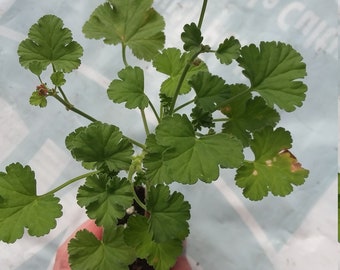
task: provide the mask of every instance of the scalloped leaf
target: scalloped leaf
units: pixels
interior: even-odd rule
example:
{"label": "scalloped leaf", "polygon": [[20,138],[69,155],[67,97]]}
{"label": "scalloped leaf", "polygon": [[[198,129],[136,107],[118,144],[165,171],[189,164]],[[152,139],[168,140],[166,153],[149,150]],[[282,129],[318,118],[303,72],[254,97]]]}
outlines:
{"label": "scalloped leaf", "polygon": [[100,174],[98,175],[94,175],[86,178],[85,184],[79,187],[77,195],[77,201],[79,205],[86,208],[86,212],[90,219],[95,219],[98,226],[103,226],[107,228],[113,228],[116,226],[118,219],[123,218],[126,213],[126,209],[132,205],[133,201],[133,195],[131,189],[131,185],[126,178],[121,179],[117,176],[111,177],[105,174]]}
{"label": "scalloped leaf", "polygon": [[157,144],[160,145],[159,150],[163,152],[153,151],[151,156],[147,154],[144,164],[147,169],[147,177],[150,177],[153,184],[162,183],[170,183],[174,181],[187,184],[195,184],[199,179],[205,182],[211,182],[217,179],[219,175],[219,167],[226,168],[234,168],[239,166],[243,162],[242,143],[228,134],[220,134],[208,135],[197,138],[193,127],[186,115],[182,115],[175,114],[174,116],[165,118],[156,129],[155,141],[151,140],[154,149],[157,149]]}
{"label": "scalloped leaf", "polygon": [[143,1],[135,0],[111,0],[99,6],[98,6],[91,15],[89,19],[83,26],[83,32],[87,38],[101,39],[103,38],[105,43],[117,45],[119,43],[129,47],[135,56],[141,59],[150,60],[163,48],[165,41],[165,37],[163,32],[165,25],[163,17],[151,7],[153,0],[147,0]]}
{"label": "scalloped leaf", "polygon": [[63,21],[55,15],[45,15],[38,20],[38,22],[31,27],[28,34],[28,38],[22,41],[19,45],[18,49],[19,61],[22,66],[29,69],[36,74],[40,74],[48,65],[52,64],[55,70],[55,71],[70,72],[75,69],[78,68],[81,62],[80,58],[83,54],[83,49],[77,42],[73,41],[72,34],[70,30],[66,28],[63,28]]}
{"label": "scalloped leaf", "polygon": [[129,66],[119,71],[118,76],[121,79],[116,79],[111,82],[107,91],[108,97],[115,102],[118,103],[126,102],[124,107],[131,109],[136,108],[143,109],[147,107],[149,103],[149,100],[147,96],[144,92],[144,75],[143,70],[139,67],[133,67]]}
{"label": "scalloped leaf", "polygon": [[307,86],[300,80],[306,76],[306,65],[302,61],[302,56],[289,45],[279,42],[261,42],[259,48],[252,44],[241,49],[241,55],[237,60],[243,69],[243,74],[250,80],[252,90],[258,92],[266,101],[269,106],[277,105],[282,109],[288,111],[292,111],[301,106],[305,98],[305,93],[307,90]]}
{"label": "scalloped leaf", "polygon": [[169,270],[175,264],[177,259],[181,254],[183,249],[181,240],[174,239],[160,243],[154,242],[148,228],[147,217],[138,215],[136,216],[131,216],[128,221],[124,236],[125,240],[127,244],[135,248],[138,257],[147,260],[148,264],[152,265],[157,270]]}
{"label": "scalloped leaf", "polygon": [[79,161],[82,161],[85,168],[109,169],[111,171],[127,170],[129,167],[132,159],[133,149],[132,145],[128,139],[124,138],[122,134],[116,126],[99,122],[95,122],[86,127],[82,127],[77,129],[66,137],[66,145],[75,159]]}
{"label": "scalloped leaf", "polygon": [[77,231],[75,238],[71,239],[68,247],[70,267],[74,270],[92,269],[101,270],[113,269],[118,270],[129,270],[128,266],[136,259],[134,250],[125,243],[124,238],[124,229],[122,226],[118,226],[116,230],[104,230],[103,240],[98,240],[94,234],[86,230]]}
{"label": "scalloped leaf", "polygon": [[276,196],[285,196],[291,193],[293,189],[293,185],[300,185],[304,183],[309,174],[308,170],[304,169],[294,156],[287,150],[291,147],[291,137],[288,131],[286,131],[282,128],[278,128],[274,131],[272,127],[266,127],[264,129],[254,133],[254,139],[251,141],[250,146],[255,155],[255,160],[252,162],[245,162],[237,171],[235,179],[238,186],[243,188],[243,195],[251,200],[260,200],[267,196],[269,191]]}
{"label": "scalloped leaf", "polygon": [[190,219],[190,204],[186,201],[184,201],[184,196],[178,192],[174,192],[170,195],[170,190],[168,186],[158,185],[155,187],[151,187],[146,204],[150,217],[148,221],[149,225],[149,230],[151,233],[154,240],[159,243],[174,239],[184,240],[189,234],[189,225],[187,221]]}
{"label": "scalloped leaf", "polygon": [[59,198],[57,198],[53,195],[48,195],[38,196],[36,193],[36,182],[34,173],[29,166],[25,166],[25,167],[18,163],[14,163],[6,167],[6,173],[2,172],[0,174],[0,240],[8,243],[12,243],[23,236],[24,230],[26,227],[28,230],[28,234],[34,236],[41,236],[50,232],[50,230],[56,227],[56,218],[62,217],[62,207],[59,203]]}
{"label": "scalloped leaf", "polygon": [[181,35],[181,38],[184,43],[183,47],[185,51],[189,51],[197,49],[200,49],[201,44],[203,40],[200,29],[198,27],[195,23],[190,23],[192,24],[186,24],[183,29],[185,29],[184,30]]}
{"label": "scalloped leaf", "polygon": [[265,101],[260,97],[258,96],[252,99],[248,99],[243,105],[244,100],[237,100],[229,104],[228,108],[224,108],[225,111],[227,111],[228,120],[223,125],[223,132],[229,133],[234,135],[238,137],[242,142],[244,146],[248,146],[251,138],[251,133],[262,128],[266,126],[270,126],[274,127],[280,119],[280,116],[276,110],[266,105]]}
{"label": "scalloped leaf", "polygon": [[[165,94],[168,97],[173,97],[176,91],[177,86],[181,76],[190,58],[190,53],[184,53],[182,54],[180,50],[176,48],[167,48],[155,57],[153,61],[153,65],[156,69],[158,71],[169,76],[161,85],[161,93]],[[189,92],[191,88],[188,82],[190,78],[196,74],[201,71],[207,71],[208,69],[205,63],[197,58],[198,61],[192,64],[187,72],[186,77],[183,83],[179,93],[181,94],[185,94]]]}
{"label": "scalloped leaf", "polygon": [[189,82],[189,84],[192,86],[196,93],[195,101],[196,105],[200,107],[204,110],[208,112],[213,112],[231,96],[231,94],[229,85],[226,85],[224,80],[220,77],[216,75],[212,75],[211,73],[207,72],[200,72],[193,76]]}
{"label": "scalloped leaf", "polygon": [[239,41],[234,37],[233,36],[225,39],[219,46],[215,54],[222,64],[227,64],[227,65],[231,64],[233,60],[238,58],[240,54],[241,45]]}

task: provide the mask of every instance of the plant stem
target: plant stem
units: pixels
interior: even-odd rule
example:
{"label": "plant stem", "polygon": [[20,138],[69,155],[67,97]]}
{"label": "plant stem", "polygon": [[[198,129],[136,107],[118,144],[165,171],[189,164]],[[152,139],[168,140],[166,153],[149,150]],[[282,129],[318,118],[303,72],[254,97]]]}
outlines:
{"label": "plant stem", "polygon": [[126,45],[122,43],[122,56],[123,62],[125,66],[125,67],[129,66],[129,65],[126,58]]}
{"label": "plant stem", "polygon": [[144,109],[140,109],[142,117],[144,128],[144,129],[145,130],[147,137],[150,133],[146,117]]}
{"label": "plant stem", "polygon": [[[205,50],[206,50],[206,48],[202,48],[199,52],[195,53],[185,67],[178,83],[173,100],[170,107],[170,115],[172,115],[174,111],[174,109],[179,93],[181,87],[184,81],[185,77],[187,73],[190,68],[191,63],[196,59],[199,54]],[[204,16],[206,9],[208,0],[203,0],[203,2],[200,15],[198,24],[198,28],[200,29],[202,25]]]}
{"label": "plant stem", "polygon": [[67,110],[70,110],[80,115],[93,122],[96,122],[97,120],[91,116],[80,110],[75,107],[69,102],[66,101],[57,94],[56,94],[51,95],[55,98],[65,106]]}
{"label": "plant stem", "polygon": [[154,106],[150,100],[149,99],[149,104],[158,122],[159,124],[160,122],[160,117],[157,112]]}
{"label": "plant stem", "polygon": [[185,67],[178,82],[173,99],[169,111],[171,116],[173,114],[175,105],[180,91],[182,85],[184,81],[185,77],[191,66],[191,64],[197,57],[202,51],[201,49],[200,51],[194,54],[188,62]]}
{"label": "plant stem", "polygon": [[189,105],[195,101],[195,99],[193,99],[181,105],[174,109],[174,113],[175,112],[187,106],[188,105]]}
{"label": "plant stem", "polygon": [[214,119],[211,121],[216,122],[222,122],[230,120],[227,118],[216,118],[218,119]]}
{"label": "plant stem", "polygon": [[128,181],[129,181],[131,185],[134,198],[134,199],[140,207],[144,209],[146,212],[147,210],[147,209],[145,205],[139,198],[135,191],[134,186],[132,179],[132,177],[135,172],[135,168],[132,163],[129,169],[128,176]]}
{"label": "plant stem", "polygon": [[143,144],[139,142],[124,135],[123,136],[124,138],[128,140],[133,144],[137,146],[146,151],[146,146]]}
{"label": "plant stem", "polygon": [[[51,95],[55,98],[65,106],[67,110],[70,110],[78,114],[91,121],[92,122],[97,122],[97,120],[91,116],[78,109],[71,104],[72,103],[67,102],[58,95],[57,94],[53,94],[55,95]],[[144,150],[146,150],[146,148],[144,144],[140,143],[137,141],[124,135],[123,136],[123,137],[130,141],[133,144],[139,147]]]}
{"label": "plant stem", "polygon": [[58,89],[60,92],[64,100],[68,103],[70,103],[66,96],[66,95],[60,86],[59,85]]}
{"label": "plant stem", "polygon": [[46,196],[51,195],[55,193],[69,185],[75,182],[83,179],[90,176],[97,174],[100,171],[94,171],[92,172],[86,173],[71,179],[65,182],[61,185],[50,191],[40,196]]}
{"label": "plant stem", "polygon": [[200,30],[203,22],[203,21],[207,5],[208,0],[203,0],[203,4],[202,5],[200,17],[199,18],[198,27]]}
{"label": "plant stem", "polygon": [[37,76],[41,84],[44,84],[40,76],[38,74]]}

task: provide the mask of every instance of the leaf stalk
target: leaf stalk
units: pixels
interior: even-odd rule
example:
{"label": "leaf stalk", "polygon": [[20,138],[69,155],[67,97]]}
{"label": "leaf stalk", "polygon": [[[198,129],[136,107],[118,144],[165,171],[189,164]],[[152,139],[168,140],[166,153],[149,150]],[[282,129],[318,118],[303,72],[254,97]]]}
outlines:
{"label": "leaf stalk", "polygon": [[61,185],[46,193],[40,196],[46,196],[51,195],[55,193],[69,185],[73,183],[88,177],[96,174],[100,172],[98,171],[93,171],[88,173],[80,175],[65,182]]}
{"label": "leaf stalk", "polygon": [[198,24],[198,28],[201,29],[201,28],[203,21],[207,5],[208,1],[209,0],[203,0],[203,2],[200,15]]}
{"label": "leaf stalk", "polygon": [[144,109],[140,109],[142,117],[144,128],[146,135],[148,136],[150,133],[146,117]]}
{"label": "leaf stalk", "polygon": [[171,116],[174,112],[174,109],[179,93],[186,76],[190,68],[193,61],[197,58],[199,54],[203,52],[203,49],[201,49],[201,50],[194,54],[190,59],[186,65],[182,73],[177,85],[173,99],[169,111]]}

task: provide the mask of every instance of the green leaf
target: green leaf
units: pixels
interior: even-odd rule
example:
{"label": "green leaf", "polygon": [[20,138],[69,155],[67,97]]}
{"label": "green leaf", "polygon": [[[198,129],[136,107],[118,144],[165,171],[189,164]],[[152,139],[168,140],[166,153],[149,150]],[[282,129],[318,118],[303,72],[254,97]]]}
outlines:
{"label": "green leaf", "polygon": [[288,131],[286,131],[282,128],[278,128],[274,131],[272,127],[266,127],[264,129],[254,133],[254,139],[251,141],[250,146],[255,156],[255,160],[252,162],[245,162],[244,165],[237,170],[236,178],[236,184],[243,189],[243,195],[251,200],[260,200],[267,196],[269,191],[276,196],[285,196],[292,192],[293,188],[293,185],[300,185],[304,183],[305,179],[309,174],[308,170],[304,169],[294,156],[287,150],[291,147],[291,142],[292,140]]}
{"label": "green leaf", "polygon": [[29,235],[36,236],[41,236],[47,234],[52,229],[56,227],[56,218],[62,216],[62,207],[59,203],[59,199],[51,195],[38,196],[36,193],[36,182],[34,173],[29,166],[22,166],[19,162],[6,167],[6,173],[2,172],[0,174],[0,195],[1,199],[0,204],[0,240],[8,243],[12,243],[23,236],[24,230],[27,227]]}
{"label": "green leaf", "polygon": [[[161,86],[161,93],[162,93],[169,97],[174,97],[178,83],[187,64],[190,59],[191,55],[188,53],[181,54],[180,50],[176,48],[167,48],[155,57],[153,61],[153,65],[156,69],[156,70],[169,76],[169,78],[164,81]],[[198,61],[191,65],[186,75],[186,78],[183,83],[179,93],[181,94],[185,94],[189,92],[191,87],[188,83],[189,80],[192,76],[201,71],[208,71],[206,64],[198,59]]]}
{"label": "green leaf", "polygon": [[187,24],[183,27],[184,31],[183,33],[182,31],[181,38],[184,43],[183,48],[185,49],[183,50],[189,51],[197,49],[200,49],[203,38],[201,34],[201,32],[197,25],[194,23],[189,24],[191,25]]}
{"label": "green leaf", "polygon": [[66,145],[76,160],[85,162],[86,166],[84,167],[90,167],[100,169],[108,169],[112,171],[128,170],[131,162],[133,151],[132,145],[122,134],[116,126],[106,124],[99,122],[95,122],[86,127],[79,128],[74,132],[67,136],[66,141]]}
{"label": "green leaf", "polygon": [[155,134],[150,134],[147,138],[146,142],[147,152],[144,159],[144,166],[147,168],[145,177],[150,181],[154,181],[156,183],[162,183],[167,182],[165,181],[171,182],[171,178],[169,176],[168,171],[166,167],[163,163],[163,152],[168,148],[157,144],[157,142]]}
{"label": "green leaf", "polygon": [[52,73],[51,78],[52,83],[56,86],[60,86],[64,85],[66,81],[64,75],[65,74],[59,71]]}
{"label": "green leaf", "polygon": [[240,42],[234,37],[232,35],[232,37],[225,39],[223,43],[220,44],[215,54],[222,64],[227,64],[227,65],[231,64],[233,60],[238,58],[240,54],[240,50],[241,46]]}
{"label": "green leaf", "polygon": [[118,226],[116,230],[111,229],[109,230],[104,230],[103,240],[98,240],[94,234],[86,230],[78,231],[75,237],[70,242],[68,246],[69,260],[72,270],[96,269],[101,270],[113,269],[118,270],[129,270],[128,265],[132,263],[136,259],[134,250],[125,243],[124,238],[124,229],[122,226]]}
{"label": "green leaf", "polygon": [[305,98],[305,93],[307,90],[307,86],[300,80],[306,76],[306,65],[302,61],[302,56],[289,45],[279,42],[260,42],[260,48],[258,48],[253,44],[241,48],[241,57],[237,60],[240,66],[244,69],[243,73],[250,80],[252,90],[257,91],[266,101],[269,106],[277,105],[282,109],[289,111],[293,111],[297,107],[301,106]]}
{"label": "green leaf", "polygon": [[168,186],[158,185],[155,187],[151,187],[146,204],[149,214],[150,212],[149,225],[149,229],[155,241],[159,243],[174,239],[184,240],[189,235],[189,225],[187,221],[190,219],[190,204],[186,201],[184,201],[184,196],[178,192],[174,192],[170,195],[170,190]]}
{"label": "green leaf", "polygon": [[110,85],[107,91],[109,98],[115,102],[118,103],[126,102],[125,106],[130,109],[137,108],[143,109],[147,107],[149,102],[148,98],[144,92],[144,74],[142,69],[138,67],[133,67],[129,66],[119,72],[118,75],[120,79],[113,80]]}
{"label": "green leaf", "polygon": [[132,51],[135,56],[141,59],[150,60],[163,48],[165,41],[165,37],[163,32],[165,25],[164,21],[161,15],[151,8],[152,0],[138,1],[140,0],[110,0],[110,1],[97,7],[83,27],[83,32],[87,38],[101,39],[103,38],[105,43],[117,45],[118,43],[122,43],[124,47],[128,46]]}
{"label": "green leaf", "polygon": [[[208,135],[197,138],[192,125],[186,115],[181,116],[176,114],[172,117],[164,118],[156,129],[156,143],[161,146],[163,152],[149,156],[144,164],[147,169],[147,176],[153,176],[152,179],[153,184],[162,183],[170,183],[174,181],[187,184],[194,184],[199,179],[205,182],[211,182],[217,179],[219,175],[219,166],[225,168],[234,168],[239,166],[243,162],[242,144],[236,139],[227,134],[220,134]],[[162,158],[156,162],[155,157]]]}
{"label": "green leaf", "polygon": [[38,76],[42,75],[41,74],[44,69],[41,63],[39,62],[31,62],[28,66],[29,70],[34,74]]}
{"label": "green leaf", "polygon": [[77,197],[77,201],[79,205],[86,208],[88,217],[96,220],[96,225],[112,229],[116,226],[118,219],[125,217],[126,209],[128,208],[133,204],[133,195],[131,189],[131,185],[126,178],[120,179],[118,176],[110,177],[104,174],[100,174],[87,177],[85,184],[79,187]]}
{"label": "green leaf", "polygon": [[[83,49],[77,42],[73,41],[71,32],[68,28],[63,28],[63,21],[59,18],[53,15],[45,15],[38,20],[38,22],[31,27],[28,34],[28,38],[22,41],[19,45],[18,49],[19,61],[22,66],[26,68],[30,68],[31,71],[36,74],[45,69],[48,65],[53,64],[55,71],[70,72],[80,66],[80,58],[83,53]],[[37,65],[40,65],[39,69],[37,71]]]}
{"label": "green leaf", "polygon": [[195,130],[200,130],[203,128],[201,127],[211,128],[215,127],[215,123],[213,121],[212,113],[204,111],[201,107],[200,107],[197,106],[192,109],[192,113],[190,115],[192,118],[192,124]]}
{"label": "green leaf", "polygon": [[38,106],[42,108],[47,106],[47,100],[46,96],[42,95],[37,91],[34,91],[31,96],[29,100],[29,103],[34,106]]}
{"label": "green leaf", "polygon": [[234,99],[230,101],[228,101],[227,105],[226,105],[221,108],[221,112],[229,117],[238,115],[242,115],[246,109],[247,105],[247,103],[252,97],[252,95],[250,91],[246,91],[250,89],[247,85],[243,84],[234,84],[230,85],[227,86],[230,90],[231,99],[232,98]]}
{"label": "green leaf", "polygon": [[129,218],[126,229],[124,235],[125,240],[127,244],[135,248],[137,257],[147,260],[148,264],[152,265],[157,270],[169,270],[176,262],[177,258],[181,255],[183,247],[182,246],[182,241],[175,239],[160,243],[157,243],[152,240],[152,236],[149,232],[147,218],[143,216],[137,215]]}
{"label": "green leaf", "polygon": [[267,106],[265,102],[261,97],[258,96],[253,99],[249,99],[242,107],[243,100],[232,102],[229,106],[227,115],[229,119],[223,125],[223,131],[235,135],[242,141],[244,146],[248,146],[251,138],[250,133],[260,129],[266,126],[270,126],[274,127],[280,119],[280,116],[274,109]]}
{"label": "green leaf", "polygon": [[268,126],[258,132],[254,133],[253,139],[250,145],[251,149],[255,156],[255,161],[260,161],[264,162],[272,158],[278,154],[281,150],[286,149],[290,149],[292,146],[292,140],[290,132],[281,127],[274,130],[273,128]]}
{"label": "green leaf", "polygon": [[228,85],[226,85],[224,80],[220,77],[212,74],[208,72],[200,72],[193,76],[189,82],[189,84],[192,86],[196,93],[195,101],[196,105],[200,107],[204,110],[208,112],[213,112],[224,102],[231,96],[230,90]]}

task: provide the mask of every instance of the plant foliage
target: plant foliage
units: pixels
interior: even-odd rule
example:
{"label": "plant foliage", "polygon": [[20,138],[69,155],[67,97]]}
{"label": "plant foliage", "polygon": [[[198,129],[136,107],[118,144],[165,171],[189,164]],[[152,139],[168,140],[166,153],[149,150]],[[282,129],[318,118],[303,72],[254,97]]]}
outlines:
{"label": "plant foliage", "polygon": [[[242,45],[234,36],[223,38],[216,49],[204,43],[204,34],[196,23],[185,24],[181,36],[184,52],[179,48],[164,48],[164,19],[152,6],[152,0],[109,0],[97,7],[83,26],[83,32],[87,38],[103,40],[106,45],[122,45],[122,58],[124,65],[107,89],[108,98],[114,103],[123,103],[127,109],[140,109],[145,131],[145,142],[139,142],[112,124],[99,121],[71,104],[63,88],[67,83],[64,73],[68,73],[79,67],[83,49],[77,42],[73,41],[71,31],[63,26],[62,20],[54,15],[45,15],[29,29],[28,38],[19,43],[18,52],[20,64],[39,78],[39,84],[29,100],[32,105],[46,107],[48,99],[54,98],[67,108],[92,122],[86,126],[79,127],[66,137],[65,143],[73,158],[81,163],[87,172],[42,195],[37,195],[34,173],[30,167],[15,163],[8,166],[5,172],[0,172],[0,240],[11,243],[22,237],[25,227],[30,235],[40,236],[47,233],[56,226],[56,219],[62,215],[60,201],[54,194],[65,186],[85,178],[85,183],[78,188],[77,202],[96,223],[104,228],[103,239],[97,239],[90,231],[80,230],[71,241],[68,250],[72,269],[126,269],[137,258],[144,259],[157,270],[169,270],[175,263],[177,258],[182,252],[182,242],[189,234],[190,205],[180,192],[170,190],[169,185],[174,182],[192,185],[199,181],[210,183],[219,178],[222,169],[236,168],[235,184],[242,189],[245,197],[251,200],[261,200],[270,193],[276,196],[285,196],[292,192],[294,186],[302,185],[309,174],[291,152],[292,140],[289,131],[277,126],[280,119],[279,109],[290,112],[303,104],[307,87],[303,82],[307,70],[300,54],[289,45],[281,42],[262,42],[258,44]],[[143,70],[140,66],[129,66],[126,54],[127,46],[138,59],[151,61],[155,71],[166,76],[157,93],[151,94],[160,96],[158,110],[147,94],[148,83]],[[214,57],[223,65],[238,64],[249,84],[232,84],[209,71],[207,65],[199,58],[203,54]],[[149,106],[157,122],[155,129],[149,129],[150,120],[143,111]],[[244,150],[249,148],[253,152],[255,160],[245,160]],[[145,198],[141,198],[134,190],[141,185],[145,188]],[[133,206],[138,206],[142,211],[125,214]],[[47,73],[50,82],[43,82],[40,76]],[[134,125],[134,120],[125,123]],[[202,11],[200,23],[204,15]],[[120,225],[125,220],[125,226]]]}

